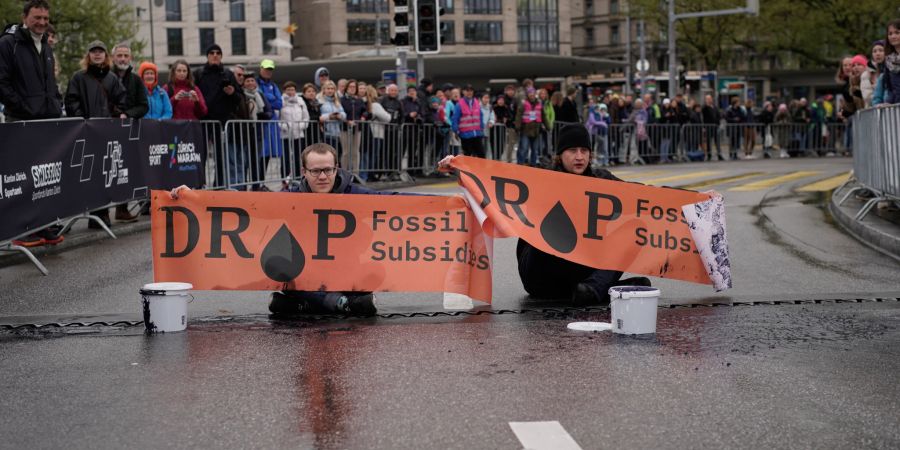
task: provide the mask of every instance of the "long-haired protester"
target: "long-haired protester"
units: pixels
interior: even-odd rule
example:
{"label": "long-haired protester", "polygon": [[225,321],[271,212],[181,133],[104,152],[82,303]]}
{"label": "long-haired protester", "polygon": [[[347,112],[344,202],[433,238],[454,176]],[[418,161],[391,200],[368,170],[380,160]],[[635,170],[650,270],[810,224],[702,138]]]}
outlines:
{"label": "long-haired protester", "polygon": [[207,115],[208,109],[203,95],[201,91],[196,85],[188,64],[186,60],[180,59],[174,62],[169,74],[169,81],[166,89],[169,96],[173,111],[173,118],[181,120],[199,120]]}
{"label": "long-haired protester", "polygon": [[112,71],[112,60],[104,43],[100,41],[94,41],[89,44],[86,53],[81,61],[82,70],[78,71],[70,80],[65,97],[65,106],[68,117],[99,118],[120,117],[125,119],[125,90],[118,78]]}
{"label": "long-haired protester", "polygon": [[891,104],[895,104],[900,103],[900,19],[896,19],[887,24],[887,32],[884,65],[882,81],[884,92],[884,103]]}
{"label": "long-haired protester", "polygon": [[171,119],[173,115],[172,105],[168,93],[158,84],[158,68],[153,62],[142,62],[138,69],[138,74],[141,78],[146,89],[149,109],[144,119],[156,119],[160,120]]}

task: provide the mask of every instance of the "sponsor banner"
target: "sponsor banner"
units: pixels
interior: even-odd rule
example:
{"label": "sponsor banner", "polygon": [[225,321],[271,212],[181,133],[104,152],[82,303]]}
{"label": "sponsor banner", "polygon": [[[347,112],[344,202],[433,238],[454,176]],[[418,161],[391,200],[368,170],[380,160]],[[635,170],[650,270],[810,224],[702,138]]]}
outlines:
{"label": "sponsor banner", "polygon": [[[703,260],[682,212],[682,206],[709,201],[710,195],[692,191],[605,180],[469,157],[456,157],[451,164],[459,173],[460,183],[471,198],[470,205],[486,217],[483,228],[494,237],[520,237],[538,249],[568,260],[593,267],[712,285],[710,272]],[[714,245],[726,258],[715,267],[719,273],[727,263],[727,242],[723,240]],[[724,239],[724,208],[722,208],[721,234],[711,233],[710,238]],[[726,283],[716,282],[717,290],[730,287],[730,275]]]}
{"label": "sponsor banner", "polygon": [[[200,123],[169,121],[94,120],[86,121],[70,120],[0,124],[0,214],[0,241],[23,234],[57,220],[93,210],[110,203],[146,199],[151,188],[167,189],[183,184],[195,186],[199,183],[202,165],[199,161],[200,148],[206,148]],[[162,146],[167,150],[165,155],[158,154]],[[155,156],[159,156],[159,164],[155,164]]]}
{"label": "sponsor banner", "polygon": [[190,282],[195,289],[345,291],[430,291],[458,293],[487,302],[491,301],[492,239],[482,231],[477,219],[461,197],[423,196],[393,196],[195,191],[184,192],[174,201],[167,191],[153,191],[151,212],[154,278],[157,282],[170,281]]}

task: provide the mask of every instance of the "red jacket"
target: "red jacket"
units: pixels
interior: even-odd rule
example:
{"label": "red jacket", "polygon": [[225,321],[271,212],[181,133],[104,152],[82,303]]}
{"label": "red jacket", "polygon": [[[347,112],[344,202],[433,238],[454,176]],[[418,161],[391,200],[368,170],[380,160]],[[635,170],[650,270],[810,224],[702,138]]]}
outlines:
{"label": "red jacket", "polygon": [[[167,87],[165,91],[169,94],[173,112],[173,119],[180,120],[199,120],[207,114],[208,110],[203,96],[199,88],[196,87],[190,88],[187,83],[175,81]],[[179,98],[178,94],[183,91],[194,91],[197,95],[199,100],[196,103],[189,98]]]}

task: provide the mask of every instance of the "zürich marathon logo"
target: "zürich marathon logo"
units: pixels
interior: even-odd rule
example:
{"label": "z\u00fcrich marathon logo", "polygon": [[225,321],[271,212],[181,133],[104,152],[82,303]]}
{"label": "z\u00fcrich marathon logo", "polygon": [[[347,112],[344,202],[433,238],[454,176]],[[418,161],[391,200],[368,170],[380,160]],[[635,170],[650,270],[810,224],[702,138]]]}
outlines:
{"label": "z\u00fcrich marathon logo", "polygon": [[180,141],[176,135],[172,143],[149,145],[149,151],[148,162],[151,167],[162,165],[162,155],[168,155],[168,166],[170,169],[177,166],[179,171],[193,171],[198,167],[195,165],[201,163],[201,155],[196,150],[195,143]]}

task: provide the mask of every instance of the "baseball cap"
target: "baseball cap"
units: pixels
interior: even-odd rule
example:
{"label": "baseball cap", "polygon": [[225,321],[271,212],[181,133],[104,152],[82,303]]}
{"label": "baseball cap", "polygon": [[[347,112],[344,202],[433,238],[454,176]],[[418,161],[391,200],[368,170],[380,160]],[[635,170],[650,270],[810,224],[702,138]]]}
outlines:
{"label": "baseball cap", "polygon": [[273,60],[269,59],[265,59],[260,62],[260,69],[275,69],[275,64]]}
{"label": "baseball cap", "polygon": [[88,46],[88,52],[96,48],[102,49],[103,51],[108,53],[107,47],[105,45],[102,41],[98,40],[93,40]]}

